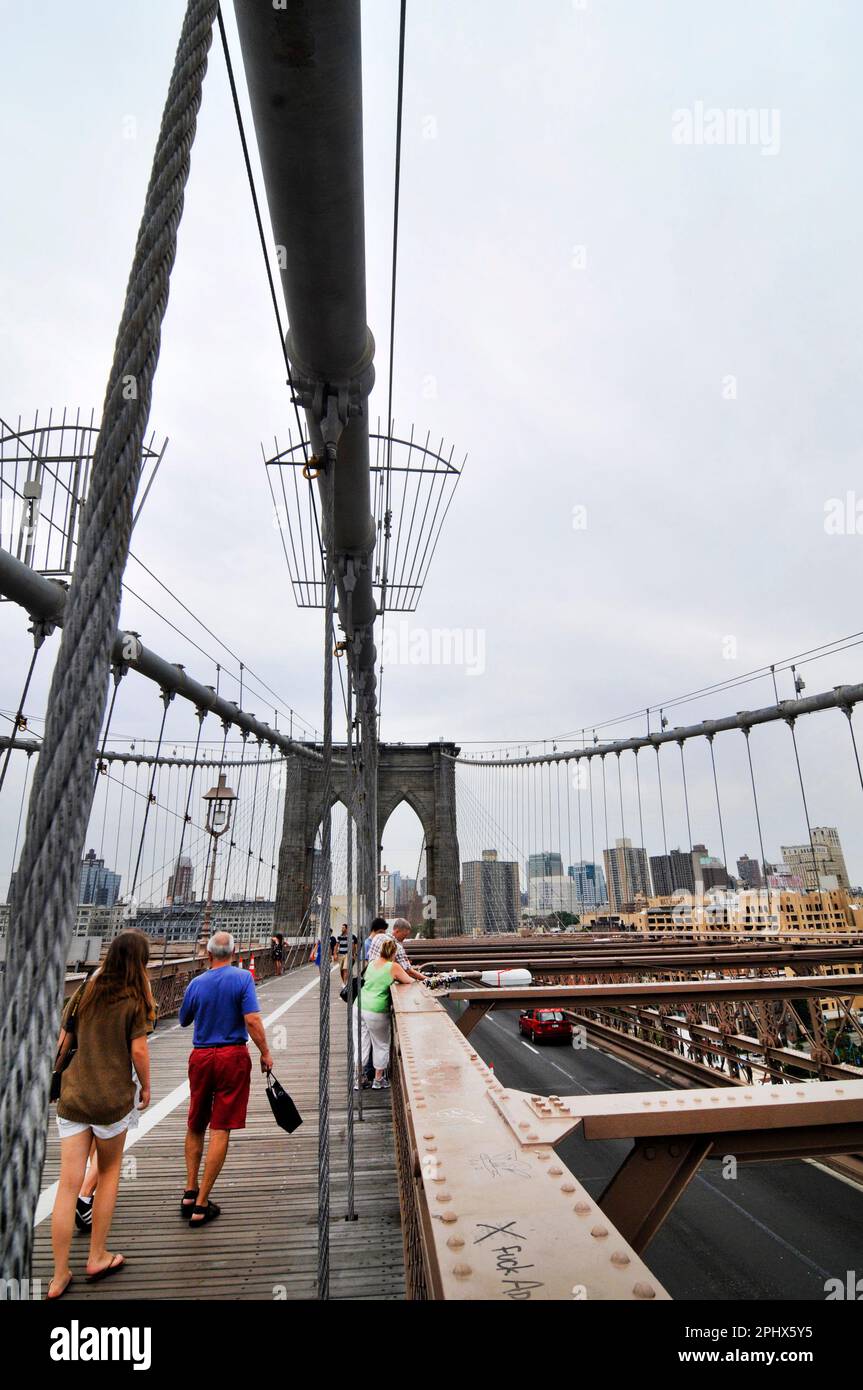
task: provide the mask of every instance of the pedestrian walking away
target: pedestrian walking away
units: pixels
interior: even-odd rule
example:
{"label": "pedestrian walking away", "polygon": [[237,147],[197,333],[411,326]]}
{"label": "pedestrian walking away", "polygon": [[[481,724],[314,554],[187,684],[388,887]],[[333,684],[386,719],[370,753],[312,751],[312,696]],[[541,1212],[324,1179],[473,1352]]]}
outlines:
{"label": "pedestrian walking away", "polygon": [[114,939],[99,970],[70,998],[63,1013],[55,1071],[61,1071],[57,1118],[61,1149],[61,1168],[52,1220],[54,1271],[47,1297],[51,1300],[64,1296],[73,1281],[69,1257],[78,1199],[84,1187],[88,1158],[95,1142],[97,1161],[86,1274],[87,1282],[96,1282],[122,1270],[125,1256],[106,1248],[118,1192],[123,1148],[127,1130],[138,1124],[138,1113],[150,1103],[150,1073],[147,1037],[155,1022],[155,1007],[146,968],[149,957],[148,937],[136,930],[124,930]]}
{"label": "pedestrian walking away", "polygon": [[[250,1088],[251,1065],[247,1044],[250,1036],[261,1054],[261,1071],[268,1072],[273,1066],[252,975],[232,965],[236,945],[230,932],[216,932],[207,943],[208,970],[192,980],[186,990],[178,1016],[182,1028],[194,1023],[193,1046],[189,1061],[190,1100],[185,1147],[187,1185],[180,1202],[180,1212],[192,1230],[207,1224],[219,1216],[221,1209],[209,1196],[226,1159],[232,1130],[244,1129]],[[208,1126],[210,1134],[203,1177],[198,1181]]]}

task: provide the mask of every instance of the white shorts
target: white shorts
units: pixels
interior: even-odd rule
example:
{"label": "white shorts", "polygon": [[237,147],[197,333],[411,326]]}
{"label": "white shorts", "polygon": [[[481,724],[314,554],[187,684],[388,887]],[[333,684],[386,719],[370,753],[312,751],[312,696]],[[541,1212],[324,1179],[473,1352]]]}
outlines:
{"label": "white shorts", "polygon": [[136,1089],[132,1110],[120,1120],[108,1125],[103,1125],[72,1121],[57,1115],[56,1120],[60,1139],[74,1136],[90,1129],[95,1138],[105,1140],[110,1139],[137,1127],[139,1123],[139,1112],[137,1108],[141,1092],[140,1084],[133,1069]]}
{"label": "white shorts", "polygon": [[69,1120],[57,1115],[56,1119],[59,1136],[61,1140],[90,1130],[95,1138],[104,1140],[111,1139],[138,1125],[138,1114],[134,1109],[119,1121],[107,1125],[91,1124]]}

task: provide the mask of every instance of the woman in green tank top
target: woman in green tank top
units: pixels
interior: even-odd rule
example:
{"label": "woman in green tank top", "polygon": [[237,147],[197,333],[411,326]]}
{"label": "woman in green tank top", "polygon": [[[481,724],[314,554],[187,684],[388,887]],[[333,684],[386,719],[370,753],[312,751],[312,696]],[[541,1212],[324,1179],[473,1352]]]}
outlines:
{"label": "woman in green tank top", "polygon": [[383,943],[378,957],[367,966],[359,1001],[362,1012],[362,1025],[359,1029],[359,1003],[354,1003],[354,1027],[355,1055],[358,1065],[353,1089],[359,1089],[359,1077],[366,1065],[371,1051],[375,1070],[373,1089],[384,1089],[390,1084],[383,1076],[389,1063],[391,1031],[390,1016],[390,993],[394,983],[413,984],[412,979],[394,959],[397,947],[394,939],[388,937]]}

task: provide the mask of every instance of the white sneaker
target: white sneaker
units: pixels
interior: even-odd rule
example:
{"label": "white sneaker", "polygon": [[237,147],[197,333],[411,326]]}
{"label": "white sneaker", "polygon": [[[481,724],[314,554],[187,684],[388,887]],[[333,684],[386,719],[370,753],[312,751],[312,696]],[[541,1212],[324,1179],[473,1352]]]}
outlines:
{"label": "white sneaker", "polygon": [[372,1085],[372,1090],[377,1090],[384,1089],[384,1082],[375,1079]]}

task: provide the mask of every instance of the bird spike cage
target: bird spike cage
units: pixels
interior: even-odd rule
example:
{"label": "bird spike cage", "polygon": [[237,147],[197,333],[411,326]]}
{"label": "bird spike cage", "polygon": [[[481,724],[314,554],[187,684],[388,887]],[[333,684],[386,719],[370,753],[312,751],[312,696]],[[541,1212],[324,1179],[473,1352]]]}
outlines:
{"label": "bird spike cage", "polygon": [[[99,430],[92,410],[88,416],[65,409],[56,419],[53,411],[40,421],[38,411],[32,423],[22,426],[20,416],[16,428],[0,417],[0,547],[43,575],[64,581],[71,578],[83,510],[88,494],[93,457]],[[142,487],[138,513],[165,452],[167,440],[157,447],[154,434],[142,447]]]}
{"label": "bird spike cage", "polygon": [[[443,439],[437,449],[431,447],[428,434],[423,444],[415,440],[413,426],[407,439],[380,433],[370,433],[370,466],[376,538],[373,574],[374,594],[379,610],[413,612],[417,607],[445,519],[466,460],[454,465],[452,447],[446,455]],[[290,433],[288,447],[281,450],[275,439],[275,453],[269,457],[261,446],[274,507],[273,526],[279,531],[297,606],[322,609],[325,596],[325,575],[317,486],[302,471],[312,452],[306,437],[295,443]],[[383,595],[383,563],[387,555],[387,594]]]}

